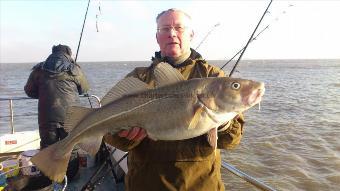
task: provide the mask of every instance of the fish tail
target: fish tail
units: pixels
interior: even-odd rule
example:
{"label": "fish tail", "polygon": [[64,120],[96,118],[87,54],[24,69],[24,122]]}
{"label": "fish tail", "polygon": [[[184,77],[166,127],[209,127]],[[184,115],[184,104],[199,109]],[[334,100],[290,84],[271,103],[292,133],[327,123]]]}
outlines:
{"label": "fish tail", "polygon": [[46,176],[50,178],[52,180],[58,182],[62,182],[66,173],[66,172],[68,165],[69,160],[71,155],[72,149],[68,149],[68,150],[61,153],[65,153],[61,155],[61,154],[57,155],[57,153],[60,153],[57,149],[60,143],[61,142],[58,142],[45,148],[31,158],[31,162],[36,165],[39,170]]}

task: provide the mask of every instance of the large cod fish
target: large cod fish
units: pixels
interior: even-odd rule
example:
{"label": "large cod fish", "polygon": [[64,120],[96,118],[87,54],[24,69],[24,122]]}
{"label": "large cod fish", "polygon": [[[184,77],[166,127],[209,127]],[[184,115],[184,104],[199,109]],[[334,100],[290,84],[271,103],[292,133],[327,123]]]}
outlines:
{"label": "large cod fish", "polygon": [[183,76],[175,69],[166,63],[161,63],[156,66],[154,71],[155,79],[155,89],[149,89],[148,85],[136,78],[130,77],[124,79],[117,83],[103,98],[101,108],[88,108],[72,106],[68,108],[65,123],[65,128],[70,134],[64,139],[42,150],[30,160],[47,176],[52,180],[59,182],[63,180],[72,149],[77,144],[90,154],[95,155],[101,144],[103,136],[108,133],[115,134],[122,130],[126,130],[135,127],[143,127],[146,131],[149,138],[156,140],[180,140],[187,139],[199,136],[208,132],[214,132],[216,137],[209,140],[210,144],[216,147],[217,127],[231,120],[239,113],[248,109],[261,101],[261,98],[264,93],[264,83],[241,79],[222,77],[218,77],[200,78],[188,80],[184,80]]}

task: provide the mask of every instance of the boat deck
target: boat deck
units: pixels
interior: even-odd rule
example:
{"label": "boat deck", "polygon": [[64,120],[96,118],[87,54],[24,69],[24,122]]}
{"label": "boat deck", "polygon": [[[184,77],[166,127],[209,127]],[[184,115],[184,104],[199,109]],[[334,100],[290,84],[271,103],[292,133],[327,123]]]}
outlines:
{"label": "boat deck", "polygon": [[7,187],[4,189],[14,191],[18,190],[25,191],[45,191],[49,190],[58,191],[64,190],[67,191],[88,191],[92,190],[109,191],[124,191],[124,173],[122,169],[118,166],[112,169],[106,162],[101,162],[92,167],[84,168],[80,168],[77,174],[71,181],[67,181],[67,184],[63,183],[55,185],[46,177],[40,175],[38,176],[32,176],[20,175],[13,177],[7,178]]}
{"label": "boat deck", "polygon": [[[92,176],[96,173],[96,171],[102,166],[98,165],[96,166],[84,169],[80,169],[78,175],[67,185],[66,190],[67,191],[76,191],[85,190],[116,191],[124,191],[124,179],[122,178],[115,180],[115,178],[111,171],[107,168],[103,168],[103,170],[95,177]],[[91,177],[95,178],[90,182],[95,183],[93,184],[89,184],[88,188],[84,187],[84,186],[88,183],[91,178]],[[96,183],[93,182],[99,181]]]}

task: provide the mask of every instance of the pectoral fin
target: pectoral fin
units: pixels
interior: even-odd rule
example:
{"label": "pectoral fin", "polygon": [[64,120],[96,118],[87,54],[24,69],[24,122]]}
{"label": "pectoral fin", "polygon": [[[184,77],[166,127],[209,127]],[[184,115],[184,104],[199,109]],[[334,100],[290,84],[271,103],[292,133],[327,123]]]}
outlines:
{"label": "pectoral fin", "polygon": [[207,139],[209,143],[209,145],[213,147],[215,150],[217,147],[217,141],[218,137],[217,132],[217,128],[214,128],[210,130],[207,134]]}
{"label": "pectoral fin", "polygon": [[196,127],[198,123],[201,118],[201,114],[204,110],[202,106],[197,106],[194,110],[194,116],[193,116],[188,128],[188,129],[192,129]]}

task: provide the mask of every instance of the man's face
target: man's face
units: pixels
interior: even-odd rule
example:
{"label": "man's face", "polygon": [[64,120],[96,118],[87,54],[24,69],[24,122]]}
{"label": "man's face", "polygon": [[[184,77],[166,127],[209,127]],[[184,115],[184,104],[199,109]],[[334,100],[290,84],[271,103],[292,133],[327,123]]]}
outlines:
{"label": "man's face", "polygon": [[157,24],[158,30],[156,34],[157,41],[159,45],[161,52],[162,56],[166,56],[174,58],[178,57],[190,50],[191,41],[194,34],[191,28],[190,24],[190,19],[186,15],[181,12],[175,12],[168,12],[161,16],[158,20]]}

